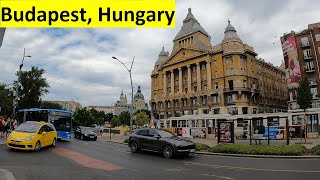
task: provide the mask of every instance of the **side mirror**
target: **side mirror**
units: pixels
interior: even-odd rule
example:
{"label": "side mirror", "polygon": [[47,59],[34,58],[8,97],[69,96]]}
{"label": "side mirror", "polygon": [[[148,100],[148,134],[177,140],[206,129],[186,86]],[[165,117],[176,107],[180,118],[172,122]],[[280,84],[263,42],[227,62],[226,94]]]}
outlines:
{"label": "side mirror", "polygon": [[157,139],[160,139],[161,137],[162,136],[159,135],[155,136]]}

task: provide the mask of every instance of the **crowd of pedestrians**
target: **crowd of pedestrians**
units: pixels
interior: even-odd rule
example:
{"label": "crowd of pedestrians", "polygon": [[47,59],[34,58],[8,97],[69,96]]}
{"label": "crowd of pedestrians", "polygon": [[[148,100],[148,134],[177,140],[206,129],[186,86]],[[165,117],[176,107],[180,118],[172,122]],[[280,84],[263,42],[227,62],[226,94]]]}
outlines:
{"label": "crowd of pedestrians", "polygon": [[1,117],[0,115],[0,138],[7,138],[9,136],[10,132],[14,130],[18,125],[18,121],[15,119],[11,119],[11,118],[7,116],[5,117]]}

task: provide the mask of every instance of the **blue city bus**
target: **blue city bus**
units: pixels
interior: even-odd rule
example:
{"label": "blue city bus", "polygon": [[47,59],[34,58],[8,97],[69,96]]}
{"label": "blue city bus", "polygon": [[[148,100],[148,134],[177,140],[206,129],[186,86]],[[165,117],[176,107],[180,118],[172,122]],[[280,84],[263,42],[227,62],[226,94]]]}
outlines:
{"label": "blue city bus", "polygon": [[70,111],[53,109],[46,109],[33,108],[29,109],[25,109],[19,110],[17,114],[18,116],[18,122],[21,123],[27,121],[42,121],[51,123],[55,126],[57,133],[58,139],[61,140],[71,139],[72,129],[72,114]]}

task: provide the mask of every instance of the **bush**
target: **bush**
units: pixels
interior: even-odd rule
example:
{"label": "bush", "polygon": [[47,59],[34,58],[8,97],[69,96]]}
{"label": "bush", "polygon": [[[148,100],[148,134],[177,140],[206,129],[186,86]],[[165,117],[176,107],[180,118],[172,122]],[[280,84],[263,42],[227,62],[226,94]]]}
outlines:
{"label": "bush", "polygon": [[196,143],[196,151],[201,151],[208,150],[210,147],[208,145],[199,143]]}
{"label": "bush", "polygon": [[221,144],[209,149],[209,152],[218,153],[237,154],[241,154],[262,155],[271,155],[292,156],[300,156],[304,154],[306,149],[302,146],[298,145],[292,145],[274,146],[276,145],[260,146],[241,145],[237,144]]}
{"label": "bush", "polygon": [[320,155],[320,145],[318,145],[312,148],[312,152],[317,155]]}
{"label": "bush", "polygon": [[129,141],[130,140],[126,139],[125,138],[124,143],[128,143]]}

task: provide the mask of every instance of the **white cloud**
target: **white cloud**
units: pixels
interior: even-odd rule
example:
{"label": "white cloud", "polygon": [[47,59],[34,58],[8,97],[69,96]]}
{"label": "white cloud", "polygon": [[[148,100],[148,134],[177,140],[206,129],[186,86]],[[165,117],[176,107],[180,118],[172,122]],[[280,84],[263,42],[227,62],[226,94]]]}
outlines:
{"label": "white cloud", "polygon": [[0,82],[11,83],[15,78],[15,74],[20,64],[24,48],[32,57],[25,60],[25,65],[23,69],[29,69],[33,64],[46,70],[45,74],[51,87],[50,92],[44,99],[60,100],[79,99],[82,105],[89,105],[110,104],[117,101],[122,90],[130,97],[130,83],[128,71],[118,62],[110,57],[115,56],[125,62],[128,67],[132,59],[135,55],[135,63],[133,69],[133,82],[136,89],[139,84],[145,97],[149,101],[150,91],[150,74],[163,44],[170,53],[172,49],[172,41],[182,26],[182,21],[186,16],[190,6],[194,15],[212,38],[212,44],[216,45],[222,41],[224,35],[223,33],[229,18],[237,30],[240,37],[246,43],[254,47],[259,56],[276,65],[280,64],[283,58],[279,38],[284,33],[293,30],[302,30],[310,23],[319,21],[318,9],[320,2],[310,0],[303,3],[297,0],[280,1],[276,0],[226,0],[222,1],[216,0],[177,0],[176,16],[177,14],[176,28],[169,29],[165,28],[155,29],[40,29],[7,29],[3,44],[0,50],[0,63],[1,71]]}

